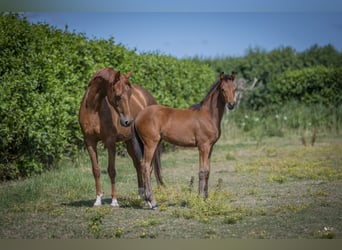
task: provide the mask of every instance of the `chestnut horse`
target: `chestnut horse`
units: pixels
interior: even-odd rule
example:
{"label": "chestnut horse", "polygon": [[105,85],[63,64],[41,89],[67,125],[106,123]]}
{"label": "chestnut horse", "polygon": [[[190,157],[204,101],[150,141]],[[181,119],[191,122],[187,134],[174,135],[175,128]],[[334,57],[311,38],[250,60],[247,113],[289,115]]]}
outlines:
{"label": "chestnut horse", "polygon": [[189,109],[177,109],[159,105],[155,105],[147,107],[137,115],[132,127],[133,144],[136,156],[141,160],[145,190],[145,200],[154,210],[157,206],[152,190],[150,178],[151,172],[151,162],[161,139],[175,145],[189,147],[197,147],[199,151],[199,186],[198,190],[200,195],[206,197],[208,196],[208,182],[210,170],[210,159],[213,147],[220,136],[221,131],[220,124],[227,104],[228,109],[233,109],[235,104],[235,95],[234,72],[228,77],[222,72],[219,79],[211,88],[207,95],[199,104],[191,106]]}
{"label": "chestnut horse", "polygon": [[[143,182],[140,169],[140,163],[134,155],[133,150],[130,125],[136,115],[142,110],[149,105],[156,104],[156,102],[152,95],[145,89],[137,85],[131,84],[129,81],[130,73],[126,75],[119,72],[115,72],[112,68],[104,68],[97,71],[90,80],[86,91],[82,100],[79,112],[79,121],[82,131],[84,137],[84,141],[92,163],[92,170],[95,181],[96,191],[96,199],[94,206],[102,205],[101,199],[103,194],[100,182],[100,168],[98,162],[97,145],[100,140],[104,143],[108,151],[108,172],[111,182],[111,191],[112,201],[111,206],[115,207],[118,206],[115,182],[116,173],[115,166],[116,142],[123,141],[125,142],[128,153],[132,159],[137,173],[139,194],[143,194]],[[158,152],[154,161],[155,173],[158,184],[164,185],[160,173],[160,152]]]}

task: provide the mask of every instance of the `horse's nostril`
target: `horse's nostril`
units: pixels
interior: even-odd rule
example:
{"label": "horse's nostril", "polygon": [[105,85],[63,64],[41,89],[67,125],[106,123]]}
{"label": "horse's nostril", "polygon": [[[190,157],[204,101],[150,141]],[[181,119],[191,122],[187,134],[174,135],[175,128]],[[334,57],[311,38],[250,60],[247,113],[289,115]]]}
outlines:
{"label": "horse's nostril", "polygon": [[131,120],[124,120],[122,123],[122,125],[126,127],[130,126],[131,122],[133,121]]}
{"label": "horse's nostril", "polygon": [[235,104],[236,103],[228,103],[228,109],[230,109],[230,110],[234,108]]}

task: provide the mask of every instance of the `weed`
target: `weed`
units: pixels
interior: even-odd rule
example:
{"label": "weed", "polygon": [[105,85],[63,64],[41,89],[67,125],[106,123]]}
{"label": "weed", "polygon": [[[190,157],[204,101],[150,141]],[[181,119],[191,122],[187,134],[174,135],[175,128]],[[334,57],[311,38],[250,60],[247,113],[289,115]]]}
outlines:
{"label": "weed", "polygon": [[308,208],[308,205],[304,204],[288,204],[286,205],[277,207],[273,209],[273,213],[277,214],[280,213],[297,213],[302,211]]}
{"label": "weed", "polygon": [[237,159],[232,155],[233,154],[227,153],[225,159],[228,161],[232,161]]}
{"label": "weed", "polygon": [[91,212],[91,214],[88,223],[88,230],[92,233],[95,238],[99,238],[101,236],[102,232],[102,228],[103,221],[106,215],[109,215],[111,211],[111,208],[108,206],[100,206],[102,207],[94,208]]}
{"label": "weed", "polygon": [[268,238],[268,232],[267,234],[266,230],[262,230],[258,231],[254,231],[250,232],[249,236],[250,235],[253,238],[261,239],[265,239]]}
{"label": "weed", "polygon": [[147,234],[145,230],[143,230],[140,235],[140,239],[141,237],[142,239],[147,237]]}
{"label": "weed", "polygon": [[245,217],[245,215],[240,213],[238,213],[234,214],[225,216],[223,222],[226,224],[234,224],[241,220]]}
{"label": "weed", "polygon": [[325,239],[333,239],[335,236],[335,232],[334,228],[325,226],[323,229],[319,230],[318,231],[314,233],[314,237],[316,238]]}
{"label": "weed", "polygon": [[115,237],[113,238],[121,238],[124,232],[124,228],[120,227],[117,227],[114,232],[113,236]]}
{"label": "weed", "polygon": [[276,182],[280,184],[281,184],[285,182],[285,177],[283,176],[278,176],[270,175],[268,179],[270,179],[268,180],[272,182]]}
{"label": "weed", "polygon": [[206,231],[203,237],[203,238],[210,239],[215,239],[216,237],[216,230],[214,228],[210,227],[206,230]]}

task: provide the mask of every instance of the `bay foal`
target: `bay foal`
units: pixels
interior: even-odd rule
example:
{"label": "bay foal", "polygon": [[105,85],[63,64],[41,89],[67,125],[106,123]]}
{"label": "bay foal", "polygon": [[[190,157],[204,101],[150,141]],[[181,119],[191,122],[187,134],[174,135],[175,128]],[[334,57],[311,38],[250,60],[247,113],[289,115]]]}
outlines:
{"label": "bay foal", "polygon": [[198,104],[193,106],[188,109],[177,109],[159,105],[153,105],[146,108],[139,113],[136,117],[132,127],[133,144],[137,158],[141,160],[143,180],[145,187],[145,199],[151,208],[156,208],[157,204],[152,191],[150,176],[151,174],[151,164],[159,144],[162,139],[172,144],[188,147],[197,147],[199,151],[199,185],[198,190],[200,195],[204,197],[208,197],[208,182],[210,170],[210,159],[213,147],[219,138],[221,133],[220,123],[226,107],[233,110],[235,103],[235,92],[234,73],[228,76],[222,72],[218,80],[212,87],[204,99]]}

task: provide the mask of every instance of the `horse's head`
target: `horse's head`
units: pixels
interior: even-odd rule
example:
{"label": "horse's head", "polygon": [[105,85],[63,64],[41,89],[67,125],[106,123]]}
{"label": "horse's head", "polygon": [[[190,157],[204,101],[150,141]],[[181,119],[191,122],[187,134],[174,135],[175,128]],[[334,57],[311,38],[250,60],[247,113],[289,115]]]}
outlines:
{"label": "horse's head", "polygon": [[108,97],[109,101],[119,115],[121,125],[127,127],[132,123],[133,119],[130,108],[130,99],[132,92],[132,86],[128,79],[132,76],[132,72],[128,73],[127,75],[119,73],[121,72],[117,72],[115,76],[114,80],[111,84],[111,88],[108,94]]}
{"label": "horse's head", "polygon": [[235,73],[233,71],[230,76],[226,76],[223,71],[222,73],[221,71],[220,78],[220,90],[225,102],[227,105],[228,109],[233,109],[235,105],[235,92],[236,86],[234,82],[235,77]]}

